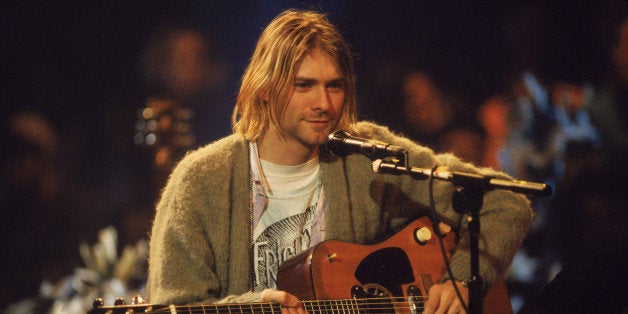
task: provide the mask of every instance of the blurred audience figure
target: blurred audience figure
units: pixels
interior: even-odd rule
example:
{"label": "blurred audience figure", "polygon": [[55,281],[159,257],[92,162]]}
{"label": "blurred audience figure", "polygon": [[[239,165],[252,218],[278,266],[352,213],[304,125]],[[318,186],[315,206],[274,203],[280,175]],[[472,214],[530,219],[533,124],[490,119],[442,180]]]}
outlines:
{"label": "blurred audience figure", "polygon": [[512,106],[512,102],[511,97],[499,94],[491,97],[481,104],[477,110],[477,118],[481,127],[485,134],[482,154],[479,164],[486,167],[490,167],[497,170],[502,170],[502,165],[500,156],[509,134],[510,122],[509,123]]}
{"label": "blurred audience figure", "polygon": [[429,146],[439,153],[451,153],[466,161],[480,165],[483,148],[483,134],[474,119],[469,119],[470,108],[464,108],[456,97],[440,88],[434,79],[426,72],[422,70],[412,70],[402,79],[402,86],[403,104],[401,113],[402,119],[400,126],[401,132],[412,139]]}
{"label": "blurred audience figure", "polygon": [[484,146],[484,138],[481,132],[477,128],[465,127],[456,127],[448,130],[441,136],[437,145],[440,152],[447,153],[451,153],[467,162],[471,162],[477,165],[482,165]]}
{"label": "blurred audience figure", "polygon": [[616,167],[621,166],[626,159],[618,158],[626,156],[628,148],[628,32],[628,16],[617,29],[614,46],[612,47],[611,54],[613,69],[606,81],[598,90],[595,96],[585,109],[590,114],[594,124],[598,129],[602,137],[603,146],[607,148],[604,152],[617,156],[605,156],[606,161],[611,162],[608,166]]}
{"label": "blurred audience figure", "polygon": [[530,180],[534,179],[541,180],[552,176],[552,169],[555,149],[551,144],[553,135],[556,131],[558,126],[554,118],[554,112],[547,88],[541,84],[536,75],[530,72],[523,72],[519,78],[513,85],[513,94],[514,100],[513,111],[505,147],[506,153],[501,161],[503,169],[509,174]]}
{"label": "blurred audience figure", "polygon": [[452,102],[445,96],[443,92],[435,83],[428,73],[419,70],[413,71],[406,75],[402,83],[403,103],[402,113],[404,133],[413,139],[421,143],[438,150],[437,146],[439,139],[452,124],[454,120],[455,111]]}
{"label": "blurred audience figure", "polygon": [[170,30],[154,33],[144,49],[142,69],[144,81],[155,93],[169,96],[179,99],[187,100],[197,97],[207,89],[220,83],[222,73],[221,64],[213,57],[208,37],[201,32],[190,28],[177,28]]}
{"label": "blurred audience figure", "polygon": [[133,158],[129,173],[134,196],[127,208],[121,209],[119,220],[122,235],[132,243],[147,236],[156,200],[176,162],[191,149],[201,146],[231,133],[230,121],[233,101],[226,96],[225,87],[226,67],[210,35],[194,27],[177,25],[164,27],[157,30],[147,39],[139,61],[139,74],[143,88],[142,95],[144,102],[136,112]]}
{"label": "blurred audience figure", "polygon": [[79,242],[86,239],[88,235],[97,231],[97,227],[92,223],[102,218],[103,212],[100,208],[101,204],[88,190],[86,185],[76,184],[73,179],[68,177],[59,157],[61,145],[54,126],[43,116],[36,112],[18,112],[10,115],[2,122],[0,136],[3,149],[0,152],[0,215],[3,264],[0,281],[0,309],[20,299],[37,295],[40,284],[45,280],[53,282],[72,272],[74,267],[80,265]]}
{"label": "blurred audience figure", "polygon": [[[505,120],[508,124],[507,136],[498,159],[503,170],[517,178],[548,183],[557,191],[562,190],[567,156],[575,146],[599,147],[599,136],[584,109],[585,103],[591,99],[592,87],[585,83],[578,84],[559,81],[543,84],[532,72],[523,72],[520,78],[513,86],[513,102],[510,118]],[[518,301],[514,308],[526,303],[545,285],[551,280],[562,267],[562,262],[559,252],[563,239],[559,231],[556,218],[559,213],[555,205],[556,193],[553,197],[534,199],[533,205],[536,216],[521,249],[517,253],[506,278],[512,297]]]}
{"label": "blurred audience figure", "polygon": [[185,27],[177,27],[168,30],[156,32],[149,40],[143,52],[141,64],[141,74],[146,87],[146,102],[144,107],[138,114],[138,132],[135,139],[137,144],[145,144],[153,149],[154,164],[157,172],[167,174],[179,158],[190,148],[205,144],[230,133],[230,125],[223,121],[230,121],[231,108],[222,90],[225,77],[225,68],[210,40],[209,36],[193,28]]}

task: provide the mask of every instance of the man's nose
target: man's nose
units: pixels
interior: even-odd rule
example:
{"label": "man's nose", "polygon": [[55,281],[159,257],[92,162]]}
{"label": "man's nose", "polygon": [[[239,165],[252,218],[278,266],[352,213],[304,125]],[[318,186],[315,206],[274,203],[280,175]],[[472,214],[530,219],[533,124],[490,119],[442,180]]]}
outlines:
{"label": "man's nose", "polygon": [[318,110],[325,111],[329,110],[329,109],[331,105],[331,96],[330,94],[325,87],[321,87],[323,88],[317,88],[316,98],[315,99],[314,98],[313,109]]}

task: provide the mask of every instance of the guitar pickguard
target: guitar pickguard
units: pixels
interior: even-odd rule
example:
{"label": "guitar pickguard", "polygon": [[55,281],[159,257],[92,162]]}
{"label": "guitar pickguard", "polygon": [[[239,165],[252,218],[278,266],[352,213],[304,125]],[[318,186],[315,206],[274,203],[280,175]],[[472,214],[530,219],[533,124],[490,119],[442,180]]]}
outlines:
{"label": "guitar pickguard", "polygon": [[357,280],[363,285],[370,284],[375,284],[383,287],[394,296],[403,296],[402,285],[411,283],[415,281],[411,263],[406,253],[401,248],[395,247],[387,247],[375,251],[365,256],[356,268],[354,275]]}

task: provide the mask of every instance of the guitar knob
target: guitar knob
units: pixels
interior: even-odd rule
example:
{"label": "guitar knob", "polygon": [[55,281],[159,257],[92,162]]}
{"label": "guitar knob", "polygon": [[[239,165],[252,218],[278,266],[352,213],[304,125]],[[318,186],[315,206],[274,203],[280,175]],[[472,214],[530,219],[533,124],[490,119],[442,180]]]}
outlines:
{"label": "guitar knob", "polygon": [[419,228],[415,229],[414,236],[415,240],[418,244],[423,245],[427,243],[431,238],[432,237],[432,233],[429,229],[428,227],[421,227],[423,228]]}
{"label": "guitar knob", "polygon": [[114,301],[114,305],[116,306],[125,305],[125,300],[122,298],[118,298]]}
{"label": "guitar knob", "polygon": [[140,295],[134,295],[132,299],[132,304],[134,305],[143,304],[147,301]]}
{"label": "guitar knob", "polygon": [[451,226],[442,222],[439,222],[438,227],[441,234],[443,236],[447,235],[450,231],[451,233],[452,228]]}
{"label": "guitar knob", "polygon": [[104,306],[104,302],[102,298],[96,298],[93,302],[92,306],[93,306],[94,309],[100,308],[100,307]]}

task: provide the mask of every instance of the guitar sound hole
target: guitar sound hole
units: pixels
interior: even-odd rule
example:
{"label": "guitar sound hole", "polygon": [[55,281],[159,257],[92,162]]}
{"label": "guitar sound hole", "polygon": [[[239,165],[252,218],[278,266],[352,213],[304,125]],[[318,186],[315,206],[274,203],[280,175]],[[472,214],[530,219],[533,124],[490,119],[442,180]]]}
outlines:
{"label": "guitar sound hole", "polygon": [[380,285],[374,284],[366,284],[361,286],[354,286],[352,289],[352,294],[353,298],[360,300],[358,307],[360,313],[395,313],[394,301],[391,298],[391,293],[387,289]]}

